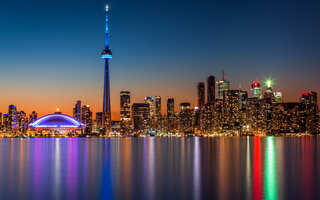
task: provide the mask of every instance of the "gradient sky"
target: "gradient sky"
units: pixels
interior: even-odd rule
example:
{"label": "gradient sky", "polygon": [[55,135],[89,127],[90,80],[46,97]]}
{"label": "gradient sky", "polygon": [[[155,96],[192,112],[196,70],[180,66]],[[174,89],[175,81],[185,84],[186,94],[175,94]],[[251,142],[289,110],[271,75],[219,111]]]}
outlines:
{"label": "gradient sky", "polygon": [[[283,92],[284,101],[297,101],[300,93],[309,90],[319,92],[320,78],[320,4],[316,1],[275,1],[271,0],[233,1],[149,0],[114,0],[108,2],[110,6],[110,47],[113,52],[113,58],[110,65],[111,81],[111,108],[114,121],[119,118],[119,90],[130,90],[132,94],[132,102],[142,102],[145,96],[161,95],[162,99],[162,111],[165,112],[167,97],[173,97],[176,101],[176,110],[182,101],[196,105],[196,84],[211,75],[221,78],[222,67],[231,83],[231,89],[238,89],[240,84],[242,89],[249,90],[249,84],[257,78],[262,81],[269,77],[274,79],[274,90]],[[101,0],[28,0],[1,1],[0,15],[0,112],[7,113],[9,104],[13,104],[28,114],[35,109],[40,116],[54,112],[58,106],[63,113],[71,115],[73,106],[78,99],[91,106],[94,113],[102,110],[103,73],[104,65],[100,55],[104,47],[105,1]]]}

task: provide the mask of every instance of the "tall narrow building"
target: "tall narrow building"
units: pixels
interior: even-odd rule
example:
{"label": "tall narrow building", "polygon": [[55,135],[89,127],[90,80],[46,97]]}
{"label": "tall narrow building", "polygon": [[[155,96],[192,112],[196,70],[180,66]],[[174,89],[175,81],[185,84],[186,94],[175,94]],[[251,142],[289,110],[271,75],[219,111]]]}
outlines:
{"label": "tall narrow building", "polygon": [[79,121],[81,121],[81,101],[79,100],[77,100],[77,104],[76,102],[74,109],[73,107],[73,118]]}
{"label": "tall narrow building", "polygon": [[105,61],[105,65],[104,82],[103,101],[103,107],[102,124],[102,128],[104,128],[106,134],[110,134],[109,133],[111,129],[111,115],[110,96],[110,86],[109,67],[109,61],[112,57],[112,53],[110,49],[109,48],[109,35],[108,18],[108,14],[109,8],[107,4],[106,7],[106,20],[105,39],[105,47],[103,51],[102,52],[102,57]]}
{"label": "tall narrow building", "polygon": [[96,115],[96,128],[99,132],[102,127],[102,119],[103,113],[101,112],[97,112]]}
{"label": "tall narrow building", "polygon": [[155,100],[154,104],[155,102],[154,108],[155,106],[155,116],[156,120],[159,120],[161,117],[161,96],[155,96]]}
{"label": "tall narrow building", "polygon": [[215,77],[213,76],[209,76],[207,79],[207,102],[210,103],[214,103],[215,101]]}
{"label": "tall narrow building", "polygon": [[32,112],[29,116],[29,124],[37,120],[37,115],[36,111],[32,111]]}
{"label": "tall narrow building", "polygon": [[256,81],[252,83],[251,86],[251,97],[254,97],[260,99],[258,100],[262,99],[262,88],[260,87],[260,83],[257,81]]}
{"label": "tall narrow building", "polygon": [[205,86],[203,82],[199,82],[197,86],[198,102],[198,106],[201,111],[202,106],[205,104]]}
{"label": "tall narrow building", "polygon": [[92,134],[92,111],[90,109],[89,105],[84,105],[82,106],[81,115],[81,122],[85,124],[86,124],[85,133],[88,134]]}
{"label": "tall narrow building", "polygon": [[130,102],[131,96],[130,91],[120,91],[120,133],[123,134],[128,134],[131,128],[131,118],[130,120],[131,112],[131,106]]}
{"label": "tall narrow building", "polygon": [[16,120],[17,111],[16,106],[12,105],[9,105],[8,112],[8,117],[7,121],[8,119],[7,125],[8,123],[7,127],[8,133],[12,133],[12,132],[16,131],[17,125],[17,118]]}
{"label": "tall narrow building", "polygon": [[218,94],[217,99],[223,100],[223,96],[224,92],[225,91],[229,90],[229,81],[227,80],[226,79],[223,69],[222,72],[222,79],[221,79],[218,81],[217,82]]}
{"label": "tall narrow building", "polygon": [[144,99],[144,103],[145,103],[149,104],[150,108],[150,118],[153,119],[154,115],[154,97],[153,96],[151,97],[147,96],[149,97],[145,97]]}
{"label": "tall narrow building", "polygon": [[174,99],[172,98],[168,98],[167,101],[167,112],[168,128],[168,132],[173,132],[174,128],[174,121],[175,117],[174,108]]}

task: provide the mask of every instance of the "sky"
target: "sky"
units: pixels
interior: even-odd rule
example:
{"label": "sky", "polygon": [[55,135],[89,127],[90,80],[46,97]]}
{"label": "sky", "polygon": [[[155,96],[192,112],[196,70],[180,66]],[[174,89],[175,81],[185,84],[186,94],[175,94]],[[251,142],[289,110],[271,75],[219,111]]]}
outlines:
{"label": "sky", "polygon": [[320,2],[307,0],[301,1],[246,0],[242,1],[236,0],[195,0],[114,0],[110,1],[96,0],[33,0],[27,1],[17,0],[1,1],[0,10],[0,112],[7,113],[9,104],[15,104],[18,110],[23,110],[28,114],[35,110],[41,116],[55,112],[57,107],[65,114],[72,115],[72,109],[77,100],[89,105],[94,113],[102,111],[102,99],[104,62],[101,58],[101,52],[104,47],[105,3],[109,3],[110,39],[110,48],[114,54],[110,64],[111,99],[112,120],[119,120],[120,98],[120,90],[131,90],[133,103],[143,102],[143,97],[159,95],[162,97],[162,112],[166,112],[166,98],[175,98],[176,111],[180,102],[189,102],[196,107],[197,82],[205,82],[207,77],[212,75],[219,79],[223,68],[232,89],[249,90],[250,83],[257,79],[262,82],[269,78],[274,80],[273,90],[282,92],[284,100],[292,102],[297,101],[301,92],[312,91],[319,92],[320,56]]}

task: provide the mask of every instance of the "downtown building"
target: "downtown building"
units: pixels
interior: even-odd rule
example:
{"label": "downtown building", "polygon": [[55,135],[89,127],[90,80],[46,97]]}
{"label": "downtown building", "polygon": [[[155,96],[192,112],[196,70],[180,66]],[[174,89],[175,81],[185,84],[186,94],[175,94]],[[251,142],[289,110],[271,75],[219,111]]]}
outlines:
{"label": "downtown building", "polygon": [[222,113],[222,130],[229,132],[238,134],[238,132],[240,129],[240,108],[239,110],[240,105],[239,98],[240,94],[240,90],[228,90],[223,92],[223,96]]}
{"label": "downtown building", "polygon": [[179,119],[179,132],[182,134],[186,135],[193,134],[193,117],[194,113],[192,108],[191,110],[190,103],[182,103],[180,104]]}
{"label": "downtown building", "polygon": [[223,69],[222,71],[222,79],[221,79],[218,81],[217,81],[216,85],[217,83],[218,94],[217,99],[219,100],[223,100],[223,96],[224,92],[225,91],[229,90],[230,84],[229,86],[229,81],[227,80],[226,79]]}
{"label": "downtown building", "polygon": [[130,91],[120,91],[120,133],[121,135],[125,135],[130,133],[132,129],[131,114],[131,96]]}
{"label": "downtown building", "polygon": [[168,98],[167,101],[167,131],[168,133],[172,133],[175,132],[175,123],[177,118],[175,114],[174,107],[174,99],[172,98]]}
{"label": "downtown building", "polygon": [[93,129],[93,125],[92,112],[89,105],[83,105],[81,111],[81,118],[80,122],[86,125],[86,127],[84,129],[85,134],[92,134]]}
{"label": "downtown building", "polygon": [[133,124],[133,128],[136,133],[140,133],[144,134],[148,133],[151,129],[150,107],[150,104],[146,103],[134,103],[132,106],[132,112]]}

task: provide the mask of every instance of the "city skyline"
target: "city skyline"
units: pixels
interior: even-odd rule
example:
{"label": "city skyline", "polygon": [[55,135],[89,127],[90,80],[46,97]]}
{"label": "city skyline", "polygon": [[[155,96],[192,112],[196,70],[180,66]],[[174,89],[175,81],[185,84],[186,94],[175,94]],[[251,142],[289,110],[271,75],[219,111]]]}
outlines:
{"label": "city skyline", "polygon": [[[150,3],[139,8],[143,2],[131,3],[121,6],[119,2],[111,2],[111,33],[114,58],[111,62],[111,100],[113,120],[118,120],[120,111],[120,90],[129,90],[132,95],[132,102],[141,103],[146,96],[161,96],[163,100],[162,105],[162,113],[166,112],[165,99],[174,97],[176,112],[181,102],[189,102],[194,108],[197,104],[197,82],[206,82],[206,78],[211,75],[215,76],[216,80],[220,79],[221,69],[225,70],[227,78],[230,82],[230,89],[238,89],[240,84],[243,90],[249,91],[251,83],[257,78],[262,83],[268,78],[273,78],[276,85],[272,86],[275,91],[281,91],[285,102],[297,102],[300,93],[307,91],[319,92],[319,81],[314,74],[318,74],[319,69],[315,68],[320,62],[316,56],[312,54],[319,41],[318,37],[308,37],[308,39],[299,39],[298,35],[316,36],[318,31],[314,23],[319,16],[311,20],[310,15],[298,18],[302,21],[299,27],[305,26],[305,32],[289,35],[287,43],[276,40],[268,45],[262,39],[281,39],[290,28],[278,28],[278,36],[273,30],[265,30],[266,38],[261,38],[251,29],[237,27],[244,37],[222,36],[226,32],[233,30],[232,25],[236,24],[235,18],[231,17],[226,21],[221,11],[217,15],[213,15],[201,3],[193,6],[195,14],[190,23],[191,27],[196,28],[197,20],[202,19],[197,31],[187,32],[188,23],[174,29],[174,19],[178,21],[187,16],[192,6],[176,2],[169,4]],[[30,11],[22,11],[11,17],[12,21],[5,25],[6,31],[0,33],[4,39],[17,30],[9,24],[15,23],[21,13],[25,15],[24,22],[20,28],[31,25],[30,29],[23,35],[23,41],[16,35],[11,36],[9,41],[1,41],[4,46],[0,63],[4,76],[0,81],[2,97],[0,101],[0,112],[7,113],[9,105],[13,104],[28,114],[35,110],[41,116],[52,113],[58,108],[64,113],[72,116],[72,108],[77,99],[89,105],[94,113],[102,110],[101,100],[103,63],[99,58],[99,50],[103,46],[104,14],[103,6],[105,2],[101,1],[96,4],[88,7],[83,1],[74,6],[80,10],[71,10],[71,2],[63,4],[59,2],[48,9],[45,3],[39,4],[34,8],[30,8],[37,14],[43,16],[55,25],[65,27],[71,23],[82,28],[80,32],[75,28],[63,30],[50,27],[37,17],[36,21],[32,20],[34,16]],[[295,19],[292,13],[296,7],[286,7],[280,4],[274,15],[281,19],[275,26],[289,23]],[[277,20],[269,19],[269,13],[263,13],[259,15],[263,27],[267,28]],[[263,5],[270,9],[271,4],[263,3],[247,4],[249,13],[246,17],[250,17],[250,13],[256,8],[261,10]],[[207,31],[214,34],[210,38],[205,37],[209,43],[200,50],[196,43],[203,45],[204,40],[198,39]],[[168,15],[161,20],[149,11],[156,7]],[[308,3],[303,3],[299,11],[304,13],[309,10],[311,14],[316,14]],[[12,57],[17,54],[17,44],[25,51],[22,55],[24,62]],[[214,2],[208,8],[223,8],[227,11],[231,11],[225,4]],[[245,41],[257,42],[257,46],[244,46],[251,51],[241,51]],[[89,11],[77,21],[72,13],[86,10]],[[250,20],[246,23],[246,19],[239,19],[244,25],[260,25]],[[121,16],[125,11],[136,26],[129,25],[129,20]],[[5,3],[4,7],[10,11],[23,8],[13,8],[10,3]],[[84,51],[78,48],[77,43],[81,41],[88,50]],[[148,14],[151,18],[149,22],[143,23],[143,14]],[[182,44],[188,41],[192,48],[187,51]],[[47,62],[47,56],[53,54],[55,58],[52,62]],[[142,31],[141,27],[147,24],[152,30]],[[222,43],[214,46],[213,50],[206,51],[220,39]],[[58,11],[66,11],[61,14],[64,18],[53,15]],[[40,53],[40,47],[47,47],[45,55]],[[160,36],[155,34],[159,29],[165,33]],[[90,26],[94,27],[92,31],[82,32]],[[288,16],[280,15],[282,10],[287,11]],[[294,50],[290,50],[291,43],[297,45]],[[159,61],[159,56],[164,56],[166,61]],[[278,53],[286,52],[283,57],[279,58]],[[316,29],[308,35],[308,28]],[[189,53],[193,53],[193,56],[181,57]],[[42,24],[43,28],[37,28],[33,23],[37,25]],[[180,33],[187,33],[177,41],[173,41],[183,35]],[[2,12],[3,18],[10,13]],[[304,46],[299,42],[307,40]],[[226,26],[220,26],[222,22],[226,22]],[[214,32],[213,27],[221,27]],[[53,29],[59,34],[51,34]],[[74,54],[74,50],[79,50],[79,54]],[[254,50],[259,53],[250,55]],[[54,46],[50,40],[58,43]],[[263,43],[266,48],[259,48]],[[212,22],[213,26],[205,27]],[[42,13],[47,8],[48,13]],[[239,7],[236,12],[242,12]],[[31,46],[31,40],[36,44]],[[175,47],[170,51],[170,45]],[[122,24],[128,25],[125,29]],[[129,6],[134,6],[132,11]],[[199,13],[202,8],[204,13]],[[67,51],[68,58],[64,55]],[[13,73],[15,79],[11,78]],[[98,13],[93,14],[93,10]],[[33,54],[28,53],[32,50]]]}

